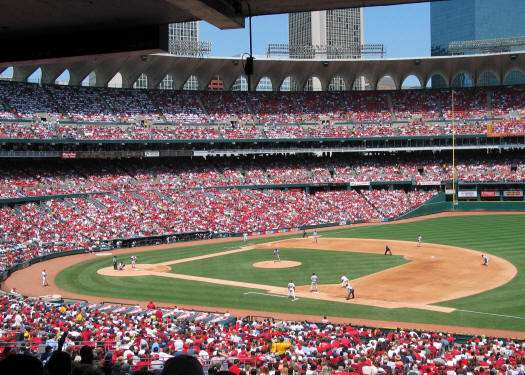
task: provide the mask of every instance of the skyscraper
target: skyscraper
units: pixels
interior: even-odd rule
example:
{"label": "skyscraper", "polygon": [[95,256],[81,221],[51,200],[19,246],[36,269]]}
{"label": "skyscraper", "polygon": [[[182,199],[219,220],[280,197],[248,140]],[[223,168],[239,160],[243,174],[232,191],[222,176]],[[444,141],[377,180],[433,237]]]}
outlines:
{"label": "skyscraper", "polygon": [[[290,58],[362,58],[362,47],[364,39],[363,30],[363,11],[361,7],[351,9],[341,9],[295,13],[289,14],[289,48]],[[334,79],[331,83],[329,89],[334,90],[344,90],[344,82],[340,79]],[[306,89],[318,90],[321,84],[316,79],[308,81]]]}
{"label": "skyscraper", "polygon": [[[472,41],[483,41],[503,38],[520,37],[525,36],[525,23],[523,19],[525,12],[525,0],[450,0],[446,1],[432,2],[430,6],[431,12],[431,56],[449,55],[449,46],[451,42]],[[472,84],[466,81],[457,82],[460,86]],[[474,53],[467,50],[465,53]],[[433,78],[433,87],[436,85]]]}
{"label": "skyscraper", "polygon": [[[199,42],[199,28],[197,20],[192,22],[176,23],[170,24],[168,29],[169,35],[169,53],[181,56],[202,56],[210,53],[211,49],[211,42]],[[198,84],[196,77],[191,76],[184,86],[184,90],[197,90]],[[158,88],[165,89],[173,89],[173,81],[171,77],[167,75],[160,84]],[[133,86],[136,88],[147,88],[147,76],[142,74]]]}

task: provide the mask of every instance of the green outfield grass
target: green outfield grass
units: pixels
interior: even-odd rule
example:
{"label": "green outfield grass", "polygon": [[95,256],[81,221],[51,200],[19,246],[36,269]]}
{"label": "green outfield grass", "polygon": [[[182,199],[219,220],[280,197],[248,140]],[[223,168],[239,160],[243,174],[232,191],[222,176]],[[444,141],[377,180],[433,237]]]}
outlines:
{"label": "green outfield grass", "polygon": [[[107,277],[96,274],[97,269],[111,265],[111,257],[103,257],[80,263],[61,272],[55,280],[59,287],[72,292],[115,298],[154,300],[160,302],[296,313],[431,323],[516,330],[525,331],[525,275],[525,215],[481,215],[430,219],[409,223],[337,229],[320,233],[327,237],[341,237],[372,238],[415,241],[420,233],[423,237],[423,242],[429,242],[475,249],[502,257],[513,263],[518,269],[518,274],[510,283],[491,291],[465,298],[440,303],[460,310],[449,314],[411,309],[384,309],[350,304],[302,299],[294,302],[281,298],[243,293],[255,290],[182,280],[153,277]],[[282,286],[291,278],[299,285],[306,285],[311,271],[319,274],[321,283],[337,283],[341,273],[349,274],[352,279],[406,262],[402,257],[386,257],[372,254],[319,251],[303,249],[281,249],[281,258],[303,262],[299,267],[278,270],[256,269],[251,266],[255,261],[272,260],[272,250],[255,250],[186,263],[172,266],[172,272]],[[241,241],[137,253],[139,263],[157,263],[238,248],[243,245]],[[249,244],[278,240],[273,238],[250,240]],[[121,256],[128,264],[130,256]]]}

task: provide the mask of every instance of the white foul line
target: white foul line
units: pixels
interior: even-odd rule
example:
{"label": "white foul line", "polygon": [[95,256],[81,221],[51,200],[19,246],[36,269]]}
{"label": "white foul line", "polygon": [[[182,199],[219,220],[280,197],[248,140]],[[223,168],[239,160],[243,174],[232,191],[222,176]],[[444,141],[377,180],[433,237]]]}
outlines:
{"label": "white foul line", "polygon": [[[268,293],[256,292],[246,292],[243,294],[247,295],[250,294],[254,294],[261,295],[277,297],[282,298],[289,298],[288,296],[282,295],[272,294]],[[299,300],[299,298],[295,298],[294,300]]]}
{"label": "white foul line", "polygon": [[525,317],[514,316],[510,315],[500,314],[491,313],[483,312],[468,310],[460,309],[456,309],[456,311],[472,313],[479,314],[495,316],[502,317],[525,320]]}

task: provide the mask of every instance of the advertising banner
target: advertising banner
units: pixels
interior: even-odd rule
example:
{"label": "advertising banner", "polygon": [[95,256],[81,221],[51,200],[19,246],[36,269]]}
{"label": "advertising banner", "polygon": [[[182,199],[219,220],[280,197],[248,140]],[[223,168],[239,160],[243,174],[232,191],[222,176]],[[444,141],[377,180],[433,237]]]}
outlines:
{"label": "advertising banner", "polygon": [[476,198],[477,196],[477,191],[475,190],[461,190],[463,191],[458,191],[458,197],[461,198]]}
{"label": "advertising banner", "polygon": [[523,191],[521,190],[516,190],[514,191],[504,191],[503,194],[504,197],[523,197]]}
{"label": "advertising banner", "polygon": [[369,186],[370,184],[370,182],[368,181],[362,181],[360,182],[350,182],[350,186]]}
{"label": "advertising banner", "polygon": [[144,153],[145,157],[159,157],[159,151],[145,151]]}
{"label": "advertising banner", "polygon": [[499,197],[500,194],[499,191],[481,191],[481,197]]}
{"label": "advertising banner", "polygon": [[441,182],[439,181],[418,181],[417,184],[421,186],[437,186],[441,184]]}
{"label": "advertising banner", "polygon": [[77,153],[75,152],[62,152],[61,154],[61,158],[64,159],[76,159],[77,157]]}

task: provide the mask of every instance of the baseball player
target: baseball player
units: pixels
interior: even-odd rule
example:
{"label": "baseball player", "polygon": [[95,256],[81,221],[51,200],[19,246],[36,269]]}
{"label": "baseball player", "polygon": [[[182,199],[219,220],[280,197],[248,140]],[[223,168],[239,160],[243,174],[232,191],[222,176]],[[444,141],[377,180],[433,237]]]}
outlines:
{"label": "baseball player", "polygon": [[387,255],[388,252],[391,256],[392,254],[392,253],[388,245],[387,244],[385,250],[384,255]]}
{"label": "baseball player", "polygon": [[295,292],[295,283],[294,285],[293,280],[289,280],[291,281],[288,284],[288,297],[292,297],[294,301],[295,299],[296,301]]}
{"label": "baseball player", "polygon": [[318,284],[317,286],[318,281],[318,277],[314,272],[311,277],[311,281],[310,292],[314,292],[315,290],[315,293],[319,293],[318,290]]}
{"label": "baseball player", "polygon": [[307,238],[307,233],[306,229],[303,229],[303,233],[302,238]]}
{"label": "baseball player", "polygon": [[248,233],[244,233],[243,236],[243,241],[245,244],[248,240]]}
{"label": "baseball player", "polygon": [[48,286],[47,279],[47,274],[45,269],[44,268],[41,275],[42,277],[42,285],[44,286]]}
{"label": "baseball player", "polygon": [[346,288],[348,290],[348,294],[346,298],[346,300],[350,299],[350,298],[354,299],[355,298],[354,289],[350,284],[348,281]]}
{"label": "baseball player", "polygon": [[137,257],[134,255],[132,255],[131,258],[131,264],[133,269],[137,268],[136,267],[136,263]]}
{"label": "baseball player", "polygon": [[117,257],[115,256],[113,256],[113,260],[112,258],[114,270],[117,270]]}
{"label": "baseball player", "polygon": [[421,247],[422,241],[422,236],[420,235],[419,234],[417,239],[418,241],[418,247]]}
{"label": "baseball player", "polygon": [[484,255],[481,255],[482,259],[483,257],[484,263],[481,265],[488,266],[489,261],[489,257],[488,256],[483,254]]}
{"label": "baseball player", "polygon": [[317,231],[314,231],[313,234],[313,243],[317,243],[317,240],[318,236]]}
{"label": "baseball player", "polygon": [[274,249],[273,256],[274,254],[274,262],[280,262],[280,256],[279,249]]}
{"label": "baseball player", "polygon": [[344,275],[342,275],[341,278],[341,287],[343,288],[349,283],[349,279]]}

